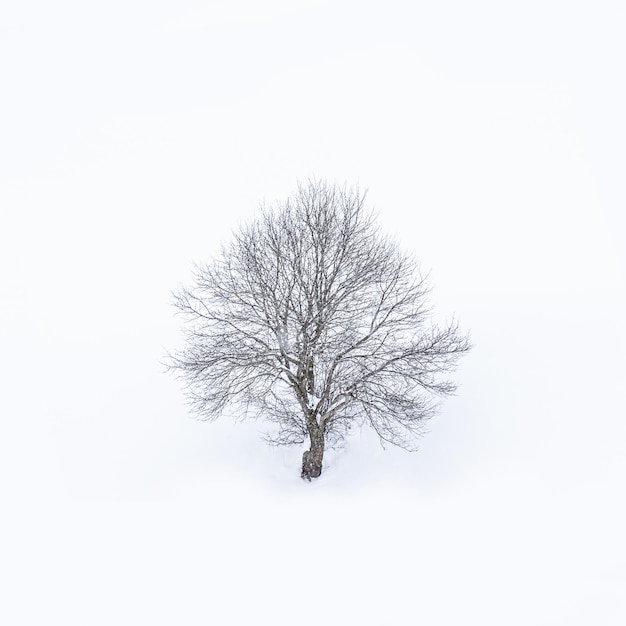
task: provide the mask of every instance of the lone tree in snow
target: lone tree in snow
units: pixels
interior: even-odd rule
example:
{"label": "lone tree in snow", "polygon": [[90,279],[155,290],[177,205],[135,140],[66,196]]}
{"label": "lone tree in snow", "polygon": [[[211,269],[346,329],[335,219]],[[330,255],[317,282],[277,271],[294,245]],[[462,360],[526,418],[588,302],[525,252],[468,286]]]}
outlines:
{"label": "lone tree in snow", "polygon": [[455,384],[440,375],[453,370],[460,356],[471,347],[454,322],[442,327],[429,323],[428,287],[414,260],[379,231],[374,215],[364,207],[365,194],[315,180],[300,186],[293,197],[271,209],[263,208],[258,218],[235,232],[232,240],[211,263],[196,266],[194,284],[175,293],[175,304],[185,318],[185,348],[171,358],[170,367],[183,375],[193,410],[202,418],[215,419],[229,406],[244,416],[262,417],[277,425],[268,439],[275,444],[300,444],[308,440],[311,447],[303,454],[302,477],[309,480],[321,474],[324,449],[339,442],[353,425],[369,424],[384,441],[412,450],[423,421],[437,408],[433,398],[454,392]]}

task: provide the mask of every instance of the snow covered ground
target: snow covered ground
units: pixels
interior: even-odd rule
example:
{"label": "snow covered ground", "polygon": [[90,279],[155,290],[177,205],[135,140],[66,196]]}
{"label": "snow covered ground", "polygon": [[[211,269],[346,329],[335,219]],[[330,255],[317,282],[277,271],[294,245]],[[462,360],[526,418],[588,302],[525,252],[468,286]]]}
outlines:
{"label": "snow covered ground", "polygon": [[[391,0],[379,8],[354,2],[167,3],[114,2],[98,7],[64,1],[55,4],[9,2],[0,9],[0,451],[0,621],[4,624],[340,624],[621,625],[626,622],[625,381],[626,318],[623,173],[625,168],[624,8],[607,0],[583,6],[554,1],[525,3],[520,10],[487,2],[446,2],[427,7]],[[261,201],[284,197],[309,174],[368,186],[383,225],[432,268],[433,300],[441,316],[456,315],[476,346],[458,371],[459,391],[433,420],[417,454],[379,447],[370,432],[356,433],[344,450],[329,452],[325,474],[311,485],[299,480],[300,449],[270,449],[262,442],[263,422],[206,424],[189,419],[178,382],[162,373],[161,359],[180,339],[168,292],[188,280],[192,260],[206,258]]]}

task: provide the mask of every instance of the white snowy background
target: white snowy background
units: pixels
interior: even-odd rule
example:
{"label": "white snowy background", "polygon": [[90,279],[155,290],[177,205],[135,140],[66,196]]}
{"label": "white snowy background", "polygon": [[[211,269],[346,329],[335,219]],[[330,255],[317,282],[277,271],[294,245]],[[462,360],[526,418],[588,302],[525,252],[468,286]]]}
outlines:
{"label": "white snowy background", "polygon": [[[616,0],[496,2],[231,0],[222,2],[111,0],[104,2],[4,0],[0,9],[0,622],[7,625],[316,624],[622,625],[626,623],[625,292],[626,5]],[[416,454],[380,449],[370,434],[355,435],[345,450],[329,454],[323,478],[307,485],[297,477],[301,450],[273,450],[262,442],[263,423],[199,422],[189,418],[178,381],[162,373],[163,354],[181,341],[169,291],[189,280],[192,260],[206,259],[261,202],[284,198],[309,175],[365,186],[383,224],[432,271],[434,302],[441,317],[456,315],[476,346],[458,371],[459,395],[446,401]]]}

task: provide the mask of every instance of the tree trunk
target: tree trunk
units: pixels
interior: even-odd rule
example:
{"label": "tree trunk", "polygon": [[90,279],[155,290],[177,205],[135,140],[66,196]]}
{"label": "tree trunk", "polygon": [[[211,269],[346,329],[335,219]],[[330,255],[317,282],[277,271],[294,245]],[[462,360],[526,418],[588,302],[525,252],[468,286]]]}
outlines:
{"label": "tree trunk", "polygon": [[309,450],[303,453],[301,478],[309,480],[320,476],[322,471],[322,463],[324,451],[324,435],[322,429],[318,428],[314,432],[310,434],[311,445]]}

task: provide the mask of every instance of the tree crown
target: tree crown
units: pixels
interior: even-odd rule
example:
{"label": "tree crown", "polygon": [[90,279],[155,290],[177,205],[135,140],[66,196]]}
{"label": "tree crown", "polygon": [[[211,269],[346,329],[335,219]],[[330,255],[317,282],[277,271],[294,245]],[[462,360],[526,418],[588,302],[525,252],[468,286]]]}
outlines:
{"label": "tree crown", "polygon": [[454,383],[441,375],[454,369],[459,357],[471,347],[454,322],[442,327],[431,324],[427,281],[420,273],[414,259],[381,233],[375,215],[365,207],[365,194],[355,189],[314,181],[300,185],[293,197],[274,207],[263,207],[258,218],[237,230],[215,259],[195,268],[194,285],[175,294],[175,303],[186,319],[186,347],[172,359],[172,366],[184,375],[193,410],[201,417],[215,419],[229,404],[243,415],[260,415],[279,426],[270,439],[276,443],[299,443],[319,432],[330,445],[341,439],[353,423],[368,423],[383,441],[412,449],[423,420],[433,414],[436,396],[454,392]]}

